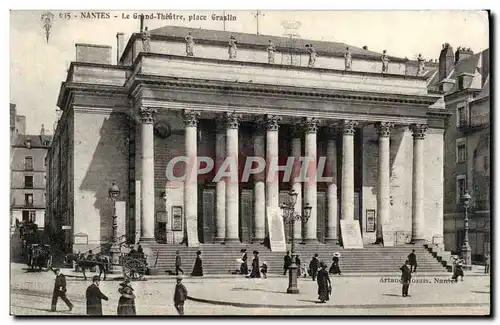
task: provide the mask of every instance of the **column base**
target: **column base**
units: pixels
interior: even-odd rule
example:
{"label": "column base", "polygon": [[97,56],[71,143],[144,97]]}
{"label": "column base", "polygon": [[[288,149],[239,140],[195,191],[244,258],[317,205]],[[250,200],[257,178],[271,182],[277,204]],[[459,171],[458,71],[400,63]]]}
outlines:
{"label": "column base", "polygon": [[145,243],[146,244],[156,243],[156,239],[154,238],[147,238],[143,237],[139,239],[139,244]]}
{"label": "column base", "polygon": [[240,239],[238,238],[225,238],[224,241],[225,244],[230,243],[240,243]]}
{"label": "column base", "polygon": [[329,244],[338,245],[339,245],[339,243],[338,238],[326,238],[325,241],[325,243]]}
{"label": "column base", "polygon": [[318,244],[319,242],[317,238],[310,239],[306,238],[300,243],[307,244]]}
{"label": "column base", "polygon": [[253,238],[252,241],[252,243],[263,245],[264,243],[264,238]]}
{"label": "column base", "polygon": [[214,243],[224,244],[224,238],[220,237],[216,237],[213,242]]}
{"label": "column base", "polygon": [[413,244],[418,245],[422,245],[427,243],[427,240],[423,239],[412,239],[410,243]]}

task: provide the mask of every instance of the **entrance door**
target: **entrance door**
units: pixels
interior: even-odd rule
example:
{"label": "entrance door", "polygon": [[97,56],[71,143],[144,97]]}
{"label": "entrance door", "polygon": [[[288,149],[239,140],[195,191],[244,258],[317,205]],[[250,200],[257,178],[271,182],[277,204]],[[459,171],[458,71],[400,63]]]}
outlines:
{"label": "entrance door", "polygon": [[360,194],[359,192],[355,192],[354,195],[354,220],[358,220],[360,225],[361,233],[363,233],[362,228],[363,230],[362,219],[363,219],[360,215],[361,208],[360,205]]}
{"label": "entrance door", "polygon": [[251,243],[253,235],[253,190],[249,189],[242,189],[240,199],[240,238],[242,243]]}
{"label": "entrance door", "polygon": [[317,236],[318,240],[320,243],[324,243],[325,241],[326,234],[325,230],[326,224],[326,215],[327,217],[326,209],[327,205],[326,204],[326,193],[323,191],[318,191],[317,194]]}
{"label": "entrance door", "polygon": [[214,233],[215,229],[214,225],[215,207],[215,189],[209,188],[205,188],[207,189],[203,189],[202,197],[203,207],[202,205],[203,226],[203,230],[201,238],[203,239],[203,243],[212,243],[214,240]]}

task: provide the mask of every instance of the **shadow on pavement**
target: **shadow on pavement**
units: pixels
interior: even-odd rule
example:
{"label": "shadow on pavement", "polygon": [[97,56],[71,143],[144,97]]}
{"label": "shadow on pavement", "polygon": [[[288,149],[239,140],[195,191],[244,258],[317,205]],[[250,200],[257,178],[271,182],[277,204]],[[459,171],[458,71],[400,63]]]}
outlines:
{"label": "shadow on pavement", "polygon": [[312,300],[307,300],[299,299],[296,301],[306,302],[319,304],[322,302],[318,301]]}
{"label": "shadow on pavement", "polygon": [[473,293],[477,293],[490,294],[490,292],[488,291],[470,291]]}
{"label": "shadow on pavement", "polygon": [[401,295],[395,294],[388,294],[384,293],[381,295],[386,296],[390,296],[399,297],[403,297]]}
{"label": "shadow on pavement", "polygon": [[230,290],[233,291],[259,291],[273,293],[283,294],[287,294],[286,292],[282,291],[277,291],[261,289],[257,289],[241,288],[234,288]]}
{"label": "shadow on pavement", "polygon": [[[23,306],[16,305],[12,304],[11,307],[14,307],[26,309],[37,310],[52,313],[64,313],[62,314],[72,315],[76,316],[76,315],[66,311],[60,311],[52,312],[51,309],[43,308],[39,308]],[[22,315],[14,315],[17,316],[24,316]]]}

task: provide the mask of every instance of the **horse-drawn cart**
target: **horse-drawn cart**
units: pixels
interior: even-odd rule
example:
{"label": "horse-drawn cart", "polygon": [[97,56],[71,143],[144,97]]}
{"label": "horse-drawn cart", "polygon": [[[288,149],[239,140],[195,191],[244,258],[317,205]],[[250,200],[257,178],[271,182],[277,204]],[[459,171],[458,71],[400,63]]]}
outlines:
{"label": "horse-drawn cart", "polygon": [[87,278],[85,272],[88,269],[98,267],[100,276],[104,274],[103,280],[105,280],[107,275],[110,271],[111,266],[116,270],[120,267],[122,268],[123,276],[130,279],[141,279],[146,274],[147,268],[147,256],[143,254],[125,254],[121,253],[119,257],[119,261],[117,264],[112,262],[111,256],[100,254],[90,257],[77,256],[74,254],[70,254],[65,257],[68,263],[71,259],[82,272],[85,279]]}
{"label": "horse-drawn cart", "polygon": [[42,268],[50,269],[52,265],[52,257],[50,245],[36,244],[31,244],[28,249],[26,259],[27,264],[31,269],[38,268],[38,270],[42,270]]}

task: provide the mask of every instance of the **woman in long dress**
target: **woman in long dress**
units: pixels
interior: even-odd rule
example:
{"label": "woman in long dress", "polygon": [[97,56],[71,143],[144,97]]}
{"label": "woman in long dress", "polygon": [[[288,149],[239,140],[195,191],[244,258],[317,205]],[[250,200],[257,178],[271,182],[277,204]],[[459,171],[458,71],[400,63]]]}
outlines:
{"label": "woman in long dress", "polygon": [[201,255],[201,251],[197,251],[197,255],[191,276],[203,276],[203,271]]}
{"label": "woman in long dress", "polygon": [[463,260],[457,258],[454,262],[454,264],[452,280],[455,280],[455,282],[458,282],[458,278],[459,276],[461,277],[461,281],[463,281],[464,276],[463,267]]}
{"label": "woman in long dress", "polygon": [[117,310],[117,315],[122,316],[126,315],[129,316],[136,316],[135,300],[135,296],[133,292],[134,290],[130,285],[130,281],[126,279],[123,283],[119,283],[121,287],[117,290],[121,295],[119,299]]}
{"label": "woman in long dress", "polygon": [[336,253],[333,254],[333,258],[332,260],[333,262],[329,270],[329,273],[332,274],[336,274],[341,275],[341,273],[339,265],[339,260],[340,254],[336,252]]}
{"label": "woman in long dress", "polygon": [[249,277],[252,278],[260,278],[261,276],[260,271],[260,267],[258,255],[259,254],[258,251],[253,251],[254,257],[252,263],[252,269],[251,273]]}
{"label": "woman in long dress", "polygon": [[327,269],[327,265],[321,261],[320,265],[320,269],[317,275],[318,293],[318,298],[322,304],[329,300],[329,298],[331,291],[331,283]]}
{"label": "woman in long dress", "polygon": [[241,260],[242,262],[240,266],[240,273],[244,275],[248,275],[248,266],[247,262],[248,258],[247,256],[246,249],[242,249],[241,252],[242,253],[243,253]]}

